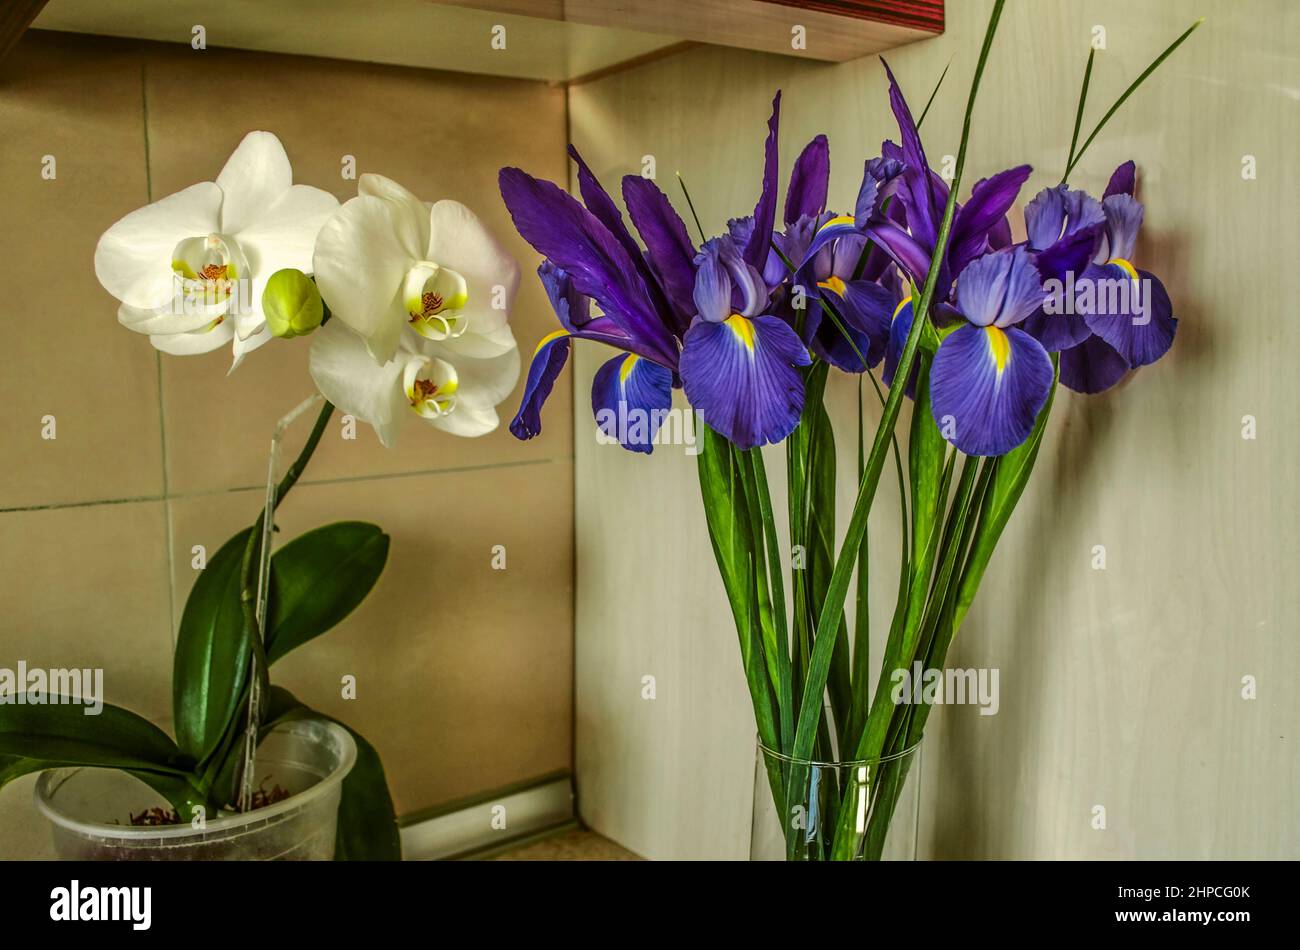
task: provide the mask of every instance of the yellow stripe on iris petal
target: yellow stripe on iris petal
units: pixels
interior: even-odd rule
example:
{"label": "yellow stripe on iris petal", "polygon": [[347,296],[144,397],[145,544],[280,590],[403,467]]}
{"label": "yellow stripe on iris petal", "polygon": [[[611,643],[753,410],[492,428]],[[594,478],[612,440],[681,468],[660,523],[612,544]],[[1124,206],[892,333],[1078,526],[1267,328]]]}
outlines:
{"label": "yellow stripe on iris petal", "polygon": [[754,325],[749,319],[740,314],[731,314],[724,322],[751,353],[754,349]]}
{"label": "yellow stripe on iris petal", "polygon": [[1010,343],[1007,334],[999,328],[994,326],[986,326],[985,329],[991,354],[995,363],[998,374],[1002,373],[1010,358]]}
{"label": "yellow stripe on iris petal", "polygon": [[849,215],[842,215],[831,218],[819,228],[819,232],[835,226],[852,225],[855,223],[854,217]]}
{"label": "yellow stripe on iris petal", "polygon": [[536,356],[542,349],[555,340],[568,335],[568,331],[562,329],[549,333],[540,340],[535,349],[533,355]]}
{"label": "yellow stripe on iris petal", "polygon": [[1125,271],[1132,280],[1138,280],[1139,276],[1133,264],[1126,259],[1118,258],[1112,258],[1109,263],[1118,266]]}
{"label": "yellow stripe on iris petal", "polygon": [[829,289],[842,298],[845,296],[846,290],[845,284],[843,280],[837,276],[833,275],[826,280],[818,282],[818,286],[822,288]]}
{"label": "yellow stripe on iris petal", "polygon": [[619,374],[620,385],[624,385],[634,370],[637,363],[641,357],[634,354],[628,354],[623,361],[620,367]]}
{"label": "yellow stripe on iris petal", "polygon": [[912,302],[911,295],[902,299],[896,306],[891,317],[891,322],[898,317],[898,316],[905,307]]}

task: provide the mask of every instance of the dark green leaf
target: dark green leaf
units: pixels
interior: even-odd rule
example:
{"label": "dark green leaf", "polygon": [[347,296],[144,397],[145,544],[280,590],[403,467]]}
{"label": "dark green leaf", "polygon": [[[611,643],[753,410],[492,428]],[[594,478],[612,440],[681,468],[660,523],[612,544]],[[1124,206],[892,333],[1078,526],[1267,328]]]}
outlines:
{"label": "dark green leaf", "polygon": [[295,648],[334,627],[359,605],[376,583],[385,566],[390,539],[378,526],[363,522],[350,521],[330,524],[303,534],[276,552],[271,561],[271,586],[266,638],[268,663],[273,663]]}
{"label": "dark green leaf", "polygon": [[250,529],[245,529],[223,544],[198,577],[184,608],[176,645],[173,676],[173,710],[177,740],[181,748],[197,760],[203,760],[213,750],[237,712],[237,703],[248,672],[251,643],[240,603],[241,564]]}
{"label": "dark green leaf", "polygon": [[394,809],[381,760],[373,746],[359,734],[342,722],[314,711],[298,702],[286,689],[272,686],[266,731],[277,723],[304,718],[328,719],[347,729],[356,743],[357,757],[352,769],[343,781],[337,829],[335,860],[362,861],[401,860],[400,838]]}

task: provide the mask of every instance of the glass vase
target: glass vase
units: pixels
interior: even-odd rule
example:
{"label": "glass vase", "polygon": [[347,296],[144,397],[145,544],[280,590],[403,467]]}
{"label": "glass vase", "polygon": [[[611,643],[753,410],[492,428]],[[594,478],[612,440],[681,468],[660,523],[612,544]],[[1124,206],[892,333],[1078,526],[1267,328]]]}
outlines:
{"label": "glass vase", "polygon": [[832,762],[794,759],[759,743],[756,760],[750,860],[828,861],[915,860],[919,806],[920,741],[898,753],[871,760]]}

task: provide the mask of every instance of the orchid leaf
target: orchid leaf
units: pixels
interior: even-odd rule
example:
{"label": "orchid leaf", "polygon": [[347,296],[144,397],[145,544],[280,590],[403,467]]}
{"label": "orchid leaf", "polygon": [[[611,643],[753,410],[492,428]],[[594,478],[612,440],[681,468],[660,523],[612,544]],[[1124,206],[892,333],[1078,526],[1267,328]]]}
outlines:
{"label": "orchid leaf", "polygon": [[83,704],[58,697],[59,702],[39,705],[0,704],[0,787],[23,775],[55,768],[78,767],[122,769],[149,785],[165,797],[178,814],[188,818],[196,805],[212,806],[192,783],[189,768],[193,763],[161,729],[129,710],[106,703],[97,715],[87,715]]}
{"label": "orchid leaf", "polygon": [[248,671],[251,643],[240,601],[241,563],[251,529],[244,529],[222,545],[198,577],[186,603],[179,628],[173,664],[173,706],[174,726],[180,748],[197,760],[203,760],[213,751],[236,714]]}
{"label": "orchid leaf", "polygon": [[271,583],[266,636],[267,662],[273,663],[294,649],[336,626],[361,603],[378,580],[386,563],[390,539],[377,525],[355,521],[330,524],[305,533],[278,550],[271,560]]}
{"label": "orchid leaf", "polygon": [[401,859],[400,837],[393,805],[381,759],[373,746],[345,723],[315,711],[299,702],[290,692],[272,685],[264,734],[277,724],[302,719],[327,719],[348,730],[356,745],[356,761],[343,782],[337,822],[335,861],[396,861]]}

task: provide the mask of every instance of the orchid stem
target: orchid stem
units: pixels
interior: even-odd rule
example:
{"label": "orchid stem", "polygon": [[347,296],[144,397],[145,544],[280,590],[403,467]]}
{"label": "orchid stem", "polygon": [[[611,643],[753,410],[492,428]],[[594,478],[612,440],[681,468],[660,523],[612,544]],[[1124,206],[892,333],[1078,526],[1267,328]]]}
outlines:
{"label": "orchid stem", "polygon": [[285,428],[302,412],[314,405],[321,397],[313,395],[278,423],[273,439],[266,504],[253,526],[242,557],[240,603],[251,646],[248,676],[249,695],[237,807],[240,812],[251,810],[255,786],[254,763],[265,698],[264,693],[269,681],[264,638],[265,612],[269,583],[269,537],[275,526],[267,514],[274,512],[300,478],[318,445],[334,409],[332,402],[324,401],[307,441],[278,484],[272,487],[279,440]]}

